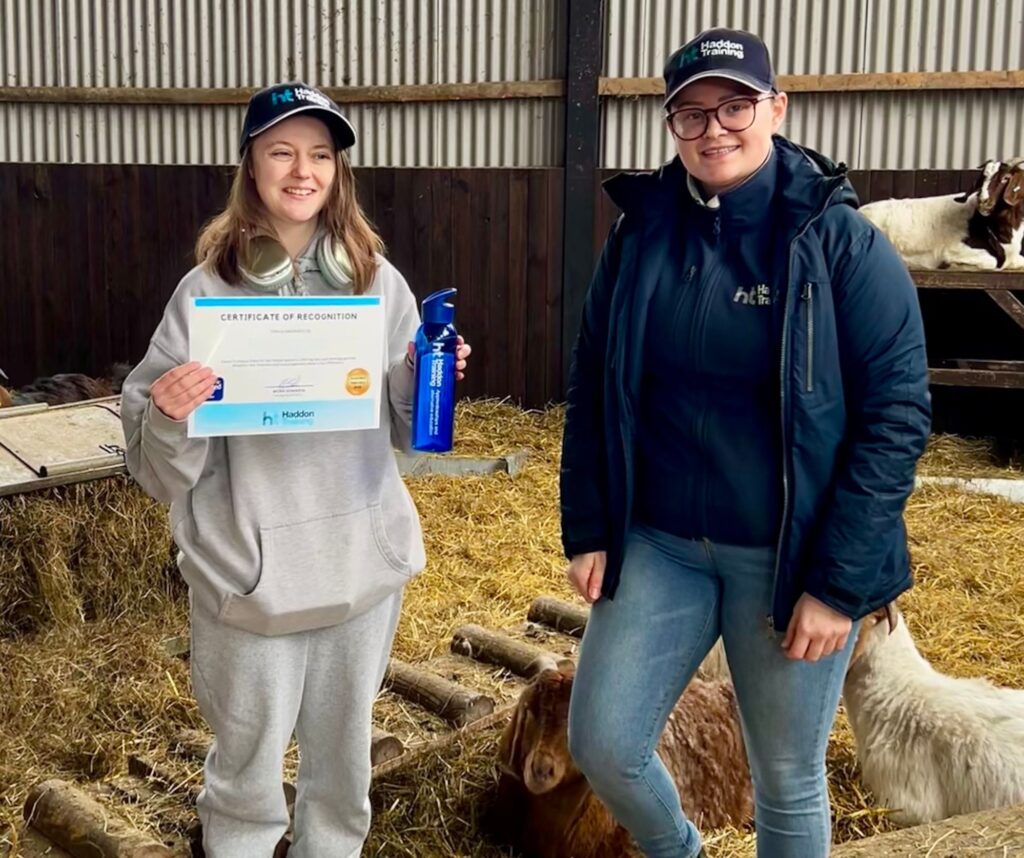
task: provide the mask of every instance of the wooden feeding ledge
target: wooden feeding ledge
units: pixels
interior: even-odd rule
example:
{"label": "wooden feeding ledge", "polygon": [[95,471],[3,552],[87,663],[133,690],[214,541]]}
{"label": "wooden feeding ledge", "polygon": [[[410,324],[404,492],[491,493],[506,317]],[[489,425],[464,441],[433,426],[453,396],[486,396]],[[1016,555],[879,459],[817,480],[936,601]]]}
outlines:
{"label": "wooden feeding ledge", "polygon": [[[993,301],[1024,331],[1024,303],[1013,294],[1013,290],[1024,291],[1024,272],[911,269],[911,276],[919,289],[954,289],[983,291]],[[936,385],[1014,389],[1024,389],[1024,360],[985,360],[957,359],[954,367],[930,368],[930,382]]]}

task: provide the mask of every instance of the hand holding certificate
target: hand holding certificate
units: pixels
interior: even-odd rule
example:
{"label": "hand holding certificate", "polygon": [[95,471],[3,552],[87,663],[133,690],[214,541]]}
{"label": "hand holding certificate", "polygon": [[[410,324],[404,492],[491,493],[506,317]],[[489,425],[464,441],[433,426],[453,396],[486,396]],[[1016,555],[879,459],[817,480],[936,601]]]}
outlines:
{"label": "hand holding certificate", "polygon": [[386,366],[383,298],[379,296],[340,296],[332,297],[202,297],[193,299],[189,328],[190,358],[212,368],[218,379],[212,395],[189,416],[189,437],[369,429],[379,427],[380,399]]}

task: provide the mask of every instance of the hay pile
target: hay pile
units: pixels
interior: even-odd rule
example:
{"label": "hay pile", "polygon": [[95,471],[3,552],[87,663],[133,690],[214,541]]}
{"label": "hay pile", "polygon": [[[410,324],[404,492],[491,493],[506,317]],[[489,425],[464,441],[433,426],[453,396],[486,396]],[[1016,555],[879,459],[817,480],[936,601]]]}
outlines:
{"label": "hay pile", "polygon": [[166,510],[145,495],[127,476],[65,486],[29,494],[0,497],[0,637],[40,629],[52,624],[63,626],[89,620],[114,618],[128,609],[148,606],[152,601],[185,593],[170,556],[171,543]]}
{"label": "hay pile", "polygon": [[[74,604],[95,621],[35,623],[34,632],[0,639],[0,837],[17,818],[28,786],[44,777],[60,776],[79,781],[122,774],[127,753],[144,753],[159,757],[182,728],[201,726],[183,660],[167,658],[160,641],[186,632],[186,611],[179,587],[167,584],[165,532],[149,546],[145,535],[112,555],[108,546],[86,546],[85,531],[72,529],[78,536],[45,552],[33,546],[37,558],[67,557],[59,562],[81,586]],[[532,597],[544,593],[568,597],[558,532],[557,468],[562,412],[525,413],[493,401],[461,406],[458,422],[458,452],[484,456],[526,447],[531,455],[520,477],[420,478],[409,482],[424,522],[430,560],[427,571],[409,586],[395,654],[408,661],[421,661],[444,651],[455,626],[472,621],[495,628],[522,622]],[[918,584],[902,605],[923,652],[941,669],[957,675],[984,674],[1001,683],[1024,688],[1024,506],[932,485],[914,494],[907,512]],[[511,854],[486,841],[479,822],[493,778],[496,730],[466,736],[447,751],[426,756],[413,768],[374,786],[375,821],[366,854],[397,858],[497,858]],[[889,828],[884,814],[859,785],[849,730],[841,717],[830,745],[829,770],[839,839],[857,838]],[[997,468],[985,446],[938,437],[921,465],[922,474],[1018,476],[1019,470]],[[8,534],[13,519],[9,508],[0,506],[5,537],[0,557],[0,605],[7,605],[8,593],[36,606],[30,616],[77,618],[80,609],[50,609],[37,589],[10,586]],[[186,809],[172,801],[167,807],[140,806],[131,811],[136,823],[166,834],[180,829],[190,817]],[[724,858],[754,855],[750,832],[708,832],[708,854]],[[56,520],[70,505],[76,517],[117,499],[96,500],[99,484],[68,489],[73,502],[45,512]],[[165,527],[162,510],[143,506],[109,513],[117,527],[137,516],[150,536]],[[42,515],[33,518],[37,541],[47,536]],[[20,557],[33,540],[22,534],[19,523]],[[69,543],[78,547],[62,556],[58,549]]]}

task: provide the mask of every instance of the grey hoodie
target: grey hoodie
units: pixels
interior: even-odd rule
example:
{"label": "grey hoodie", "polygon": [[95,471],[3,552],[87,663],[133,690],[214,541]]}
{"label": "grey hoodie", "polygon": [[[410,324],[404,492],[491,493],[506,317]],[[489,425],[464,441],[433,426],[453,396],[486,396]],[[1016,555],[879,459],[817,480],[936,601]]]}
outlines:
{"label": "grey hoodie", "polygon": [[[415,298],[402,276],[382,257],[369,294],[384,296],[387,336],[387,391],[382,397],[380,428],[371,430],[188,439],[185,421],[174,421],[162,413],[149,398],[150,385],[166,371],[189,360],[188,321],[190,299],[197,296],[232,296],[260,294],[244,287],[232,286],[201,266],[186,274],[171,298],[145,356],[123,384],[122,409],[129,472],[152,497],[169,504],[179,566],[195,598],[224,623],[259,634],[278,635],[337,624],[365,610],[405,584],[426,565],[418,514],[399,474],[393,447],[408,448],[414,375],[405,360],[407,343],[414,338],[419,319]],[[311,295],[344,294],[327,286],[309,249],[300,257],[301,291]]]}

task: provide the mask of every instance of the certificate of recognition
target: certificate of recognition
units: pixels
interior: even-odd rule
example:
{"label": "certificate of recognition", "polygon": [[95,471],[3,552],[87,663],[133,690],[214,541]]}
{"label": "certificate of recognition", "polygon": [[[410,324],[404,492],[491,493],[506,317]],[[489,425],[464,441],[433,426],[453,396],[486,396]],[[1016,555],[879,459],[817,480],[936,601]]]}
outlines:
{"label": "certificate of recognition", "polygon": [[190,358],[212,368],[218,379],[214,393],[188,417],[188,436],[197,437],[371,429],[378,427],[385,368],[385,316],[382,296],[342,296],[330,297],[193,297],[189,321]]}

